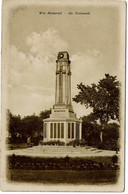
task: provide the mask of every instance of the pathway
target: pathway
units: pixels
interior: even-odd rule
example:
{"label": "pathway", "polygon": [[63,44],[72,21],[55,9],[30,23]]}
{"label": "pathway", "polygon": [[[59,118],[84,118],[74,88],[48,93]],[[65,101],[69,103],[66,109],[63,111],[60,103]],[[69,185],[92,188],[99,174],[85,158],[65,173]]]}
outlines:
{"label": "pathway", "polygon": [[116,152],[114,151],[106,150],[102,150],[95,148],[90,147],[88,146],[84,147],[80,147],[78,146],[74,148],[75,147],[69,146],[44,146],[40,145],[38,146],[34,146],[30,148],[24,149],[11,150],[7,150],[7,155],[11,155],[13,154],[23,156],[40,157],[67,157],[65,156],[74,157],[86,157],[107,156],[112,156],[116,154]]}

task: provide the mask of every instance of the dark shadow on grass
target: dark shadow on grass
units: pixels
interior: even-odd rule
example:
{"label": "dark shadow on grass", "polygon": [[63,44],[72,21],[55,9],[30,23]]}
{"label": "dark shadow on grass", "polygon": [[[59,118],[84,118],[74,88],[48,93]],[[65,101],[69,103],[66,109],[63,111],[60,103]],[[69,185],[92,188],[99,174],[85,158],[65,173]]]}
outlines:
{"label": "dark shadow on grass", "polygon": [[68,184],[91,184],[116,184],[119,171],[115,170],[101,170],[103,171],[95,170],[80,171],[64,170],[9,170],[8,173],[7,177],[10,183],[11,182],[32,182],[36,183],[53,184],[65,183]]}

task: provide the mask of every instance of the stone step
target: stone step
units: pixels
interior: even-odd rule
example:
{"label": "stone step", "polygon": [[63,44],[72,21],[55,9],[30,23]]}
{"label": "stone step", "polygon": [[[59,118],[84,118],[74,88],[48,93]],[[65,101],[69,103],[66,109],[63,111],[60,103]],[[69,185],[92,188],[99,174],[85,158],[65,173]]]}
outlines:
{"label": "stone step", "polygon": [[115,151],[105,150],[100,150],[95,148],[89,147],[77,147],[73,148],[72,146],[67,146],[69,147],[64,146],[60,147],[62,146],[36,146],[29,148],[25,149],[9,150],[7,152],[8,155],[12,155],[12,154],[24,156],[43,157],[67,157],[65,156],[74,157],[81,157],[100,156],[112,156],[116,154],[116,152]]}

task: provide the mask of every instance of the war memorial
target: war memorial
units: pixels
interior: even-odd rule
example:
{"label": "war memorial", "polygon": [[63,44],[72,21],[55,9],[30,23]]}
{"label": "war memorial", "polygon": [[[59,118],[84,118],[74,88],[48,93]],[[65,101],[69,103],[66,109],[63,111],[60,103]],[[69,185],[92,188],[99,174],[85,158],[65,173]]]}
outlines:
{"label": "war memorial", "polygon": [[44,137],[44,141],[48,141],[55,140],[63,141],[65,144],[72,140],[79,139],[83,138],[82,137],[82,121],[76,118],[76,115],[73,110],[71,99],[71,67],[70,65],[71,61],[69,60],[69,56],[68,52],[64,51],[65,52],[59,52],[58,54],[58,58],[56,61],[56,77],[55,96],[55,104],[54,104],[50,118],[46,119],[43,120],[44,124],[44,132],[43,130]]}

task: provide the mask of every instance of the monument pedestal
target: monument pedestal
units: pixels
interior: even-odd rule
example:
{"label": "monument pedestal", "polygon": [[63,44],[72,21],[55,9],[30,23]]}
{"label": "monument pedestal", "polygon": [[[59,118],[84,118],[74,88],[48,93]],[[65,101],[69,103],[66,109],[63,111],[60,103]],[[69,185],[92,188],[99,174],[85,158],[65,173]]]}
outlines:
{"label": "monument pedestal", "polygon": [[57,109],[52,109],[52,113],[48,119],[44,119],[44,141],[52,141],[57,140],[65,142],[65,144],[69,142],[70,141],[77,139],[81,139],[82,137],[82,133],[81,124],[82,124],[81,120],[77,119],[75,113],[69,111],[69,109],[55,108]]}

